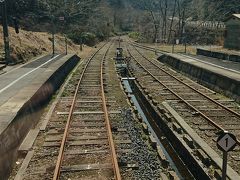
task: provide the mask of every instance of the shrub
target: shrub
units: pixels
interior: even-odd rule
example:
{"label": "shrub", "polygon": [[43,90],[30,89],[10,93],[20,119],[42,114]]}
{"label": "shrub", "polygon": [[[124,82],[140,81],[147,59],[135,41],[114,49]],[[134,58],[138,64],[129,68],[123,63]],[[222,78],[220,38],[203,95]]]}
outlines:
{"label": "shrub", "polygon": [[96,43],[97,42],[96,35],[92,33],[88,32],[83,32],[81,38],[82,36],[83,43],[88,45],[89,46],[94,46]]}
{"label": "shrub", "polygon": [[96,35],[92,33],[88,32],[86,32],[76,31],[78,30],[74,31],[68,34],[68,38],[72,39],[74,43],[80,44],[83,43],[89,46],[94,46],[96,44],[97,40]]}
{"label": "shrub", "polygon": [[129,37],[133,39],[138,40],[140,35],[138,32],[130,32],[128,35]]}

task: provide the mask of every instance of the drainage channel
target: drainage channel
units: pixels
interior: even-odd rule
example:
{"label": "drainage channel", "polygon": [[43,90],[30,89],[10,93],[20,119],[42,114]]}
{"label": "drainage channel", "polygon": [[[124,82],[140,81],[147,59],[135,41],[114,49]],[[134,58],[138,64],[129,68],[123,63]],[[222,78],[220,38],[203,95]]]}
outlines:
{"label": "drainage channel", "polygon": [[144,122],[148,127],[148,130],[155,139],[156,139],[157,145],[161,147],[162,151],[167,159],[170,167],[175,171],[179,178],[180,179],[194,179],[190,172],[189,172],[187,168],[185,168],[184,164],[180,159],[168,141],[165,137],[163,133],[158,127],[156,123],[155,124],[156,119],[148,109],[148,108],[145,103],[141,100],[141,98],[135,89],[136,89],[136,86],[134,82],[134,78],[124,77],[126,78],[122,78],[122,83],[125,89],[125,91],[128,95],[136,108],[137,109],[139,114]]}

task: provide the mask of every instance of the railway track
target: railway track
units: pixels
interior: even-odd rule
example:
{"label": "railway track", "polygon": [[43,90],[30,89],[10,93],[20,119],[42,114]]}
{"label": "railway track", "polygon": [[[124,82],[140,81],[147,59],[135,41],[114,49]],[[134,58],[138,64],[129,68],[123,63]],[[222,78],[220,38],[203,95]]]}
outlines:
{"label": "railway track", "polygon": [[164,53],[170,53],[170,52],[162,50],[157,49],[150,47],[140,44],[133,42],[129,43],[133,46],[143,49],[148,50],[153,52]]}
{"label": "railway track", "polygon": [[109,113],[107,109],[105,93],[104,92],[104,81],[103,74],[105,59],[107,53],[110,46],[106,45],[96,53],[93,57],[88,60],[77,85],[71,105],[61,144],[54,173],[53,179],[63,178],[65,173],[67,173],[69,178],[84,177],[86,173],[88,178],[90,173],[90,178],[99,178],[99,172],[104,171],[102,176],[108,179],[121,179],[120,172],[118,165],[110,124],[108,116]]}
{"label": "railway track", "polygon": [[[118,164],[113,136],[109,120],[110,115],[120,113],[113,109],[109,110],[106,106],[111,106],[113,100],[109,97],[104,96],[107,88],[105,71],[106,65],[106,57],[110,48],[113,43],[107,43],[100,48],[88,59],[84,61],[85,65],[78,69],[73,74],[64,88],[55,108],[50,114],[49,119],[45,127],[41,126],[40,131],[30,152],[28,152],[20,169],[16,171],[17,175],[14,179],[23,179],[27,180],[34,179],[117,179],[121,179],[120,170]],[[10,179],[13,179],[15,173],[14,172]]]}
{"label": "railway track", "polygon": [[[240,118],[239,109],[225,102],[224,104],[211,97],[214,93],[194,83],[183,78],[177,73],[168,69],[155,60],[148,59],[140,50],[135,47],[135,43],[128,46],[128,52],[132,58],[133,62],[131,66],[134,70],[136,76],[140,82],[145,87],[152,87],[150,88],[146,88],[149,94],[153,95],[153,98],[160,102],[166,101],[172,106],[196,132],[220,155],[222,153],[217,149],[216,142],[219,132],[226,130],[236,135],[238,143],[240,146]],[[240,150],[239,146],[231,154],[230,161],[230,165],[240,174],[240,162],[239,158]],[[144,48],[147,50],[152,50],[152,48]]]}
{"label": "railway track", "polygon": [[[156,146],[152,144],[153,139],[144,131],[143,127],[135,116],[120,83],[113,58],[117,47],[118,47],[114,40],[101,48],[88,59],[83,60],[69,77],[46,114],[42,117],[40,122],[33,131],[37,133],[32,140],[29,150],[19,151],[22,154],[12,172],[9,179],[22,179],[26,180],[37,179],[129,179],[158,179],[163,176],[176,177],[178,176],[173,168],[168,164],[166,159],[160,160],[157,151]],[[121,176],[120,175],[118,165],[120,166]]]}

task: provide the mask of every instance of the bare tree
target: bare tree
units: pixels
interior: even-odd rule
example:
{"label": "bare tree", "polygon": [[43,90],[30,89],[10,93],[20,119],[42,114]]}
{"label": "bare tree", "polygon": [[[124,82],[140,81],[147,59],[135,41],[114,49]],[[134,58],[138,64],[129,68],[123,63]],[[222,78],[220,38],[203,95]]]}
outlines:
{"label": "bare tree", "polygon": [[146,0],[145,0],[138,1],[144,5],[144,9],[148,12],[152,20],[154,30],[153,41],[154,41],[159,38],[160,32],[161,32],[162,39],[166,39],[167,29],[167,23],[168,5],[168,1],[166,0],[150,1]]}
{"label": "bare tree", "polygon": [[172,15],[170,26],[168,38],[168,42],[169,44],[170,40],[173,29],[172,29],[174,17],[175,17],[176,9],[177,0],[175,0],[174,3],[174,5]]}

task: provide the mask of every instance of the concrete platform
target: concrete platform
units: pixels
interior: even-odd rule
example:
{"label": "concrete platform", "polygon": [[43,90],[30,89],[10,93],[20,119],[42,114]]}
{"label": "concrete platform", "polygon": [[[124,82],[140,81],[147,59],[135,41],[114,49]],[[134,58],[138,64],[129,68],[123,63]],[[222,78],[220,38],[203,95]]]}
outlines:
{"label": "concrete platform", "polygon": [[214,50],[202,48],[197,48],[197,55],[203,55],[203,56],[215,58],[224,60],[229,61],[236,62],[240,63],[240,52],[236,50],[225,50],[225,52],[218,50]]}
{"label": "concrete platform", "polygon": [[4,74],[0,75],[0,151],[1,155],[0,158],[0,177],[5,177],[9,174],[12,164],[16,158],[17,154],[17,150],[22,141],[32,126],[33,126],[38,122],[39,118],[42,113],[44,105],[46,105],[55,91],[59,88],[70,71],[76,66],[80,59],[75,55],[71,54],[69,55],[57,55],[53,58],[49,55],[45,56],[23,65]]}
{"label": "concrete platform", "polygon": [[182,56],[191,58],[197,61],[213,66],[217,67],[230,71],[238,73],[240,73],[240,62],[237,62],[225,60],[214,58],[204,56],[200,55],[187,55],[181,54]]}
{"label": "concrete platform", "polygon": [[158,58],[159,61],[167,64],[171,66],[172,68],[182,72],[196,79],[203,84],[216,91],[224,94],[234,99],[240,103],[240,68],[234,64],[237,62],[231,62],[229,61],[226,65],[226,62],[221,62],[213,61],[200,58],[197,55],[196,57],[179,54],[172,54],[168,53],[163,55]]}

